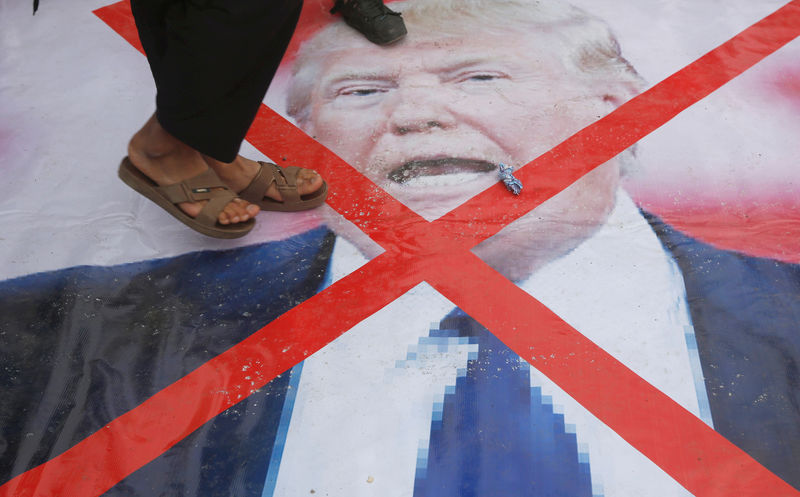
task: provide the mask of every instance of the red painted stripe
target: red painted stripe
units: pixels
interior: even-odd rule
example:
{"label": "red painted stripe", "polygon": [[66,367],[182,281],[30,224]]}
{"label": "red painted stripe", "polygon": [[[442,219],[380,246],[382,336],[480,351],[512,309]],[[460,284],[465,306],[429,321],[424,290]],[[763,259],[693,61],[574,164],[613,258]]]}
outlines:
{"label": "red painted stripe", "polygon": [[[800,493],[663,393],[651,385],[562,320],[545,306],[487,265],[468,250],[439,258],[440,264],[433,265],[427,282],[488,329],[514,351],[547,376],[594,415],[696,496],[797,497]],[[468,285],[464,281],[481,283]]]}
{"label": "red painted stripe", "polygon": [[[381,255],[302,304],[294,308],[235,346],[211,360],[55,458],[14,478],[0,488],[0,497],[84,497],[100,495],[127,476],[157,457],[215,416],[235,404],[321,348],[413,287],[406,266],[390,255]],[[360,304],[346,307],[340,304],[351,300]]]}
{"label": "red painted stripe", "polygon": [[473,239],[467,243],[472,246],[493,235],[512,221],[519,218],[564,189],[598,166],[608,161],[666,123],[681,112],[713,92],[763,59],[800,35],[800,1],[794,0],[645,92],[627,102],[605,117],[578,132],[515,173],[522,181],[526,188],[519,197],[511,198],[503,186],[499,184],[481,193],[434,223],[443,230],[450,226],[459,227],[471,222],[475,227]]}
{"label": "red painted stripe", "polygon": [[138,33],[132,13],[129,0],[122,0],[118,2],[98,9],[92,12],[96,15],[140,52],[144,55],[144,50],[138,37]]}
{"label": "red painted stripe", "polygon": [[[408,251],[405,258],[381,256],[330,289],[289,312],[248,339],[164,390],[140,406],[112,422],[103,430],[89,437],[60,456],[16,478],[0,488],[0,495],[97,495],[166,450],[214,415],[239,400],[211,393],[220,391],[248,393],[251,384],[236,372],[252,358],[276,361],[280,366],[260,369],[259,382],[263,385],[281,371],[288,369],[305,356],[300,350],[312,353],[357,322],[387,304],[408,288],[416,277],[427,274],[437,281],[442,291],[456,296],[456,303],[482,321],[487,323],[517,350],[524,352],[531,345],[514,333],[513,320],[506,316],[505,293],[490,292],[484,293],[467,290],[463,277],[454,278],[453,274],[463,274],[463,268],[452,263],[460,260],[472,275],[488,278],[490,288],[509,286],[503,292],[516,290],[515,297],[522,297],[514,285],[500,277],[476,269],[473,255],[449,253],[446,258],[424,257],[433,249],[424,243],[424,235],[429,232],[439,245],[443,243],[446,225],[461,219],[471,221],[480,205],[490,205],[499,194],[499,188],[493,188],[461,207],[437,225],[440,230],[425,226],[418,239],[404,235],[413,243],[396,245]],[[716,477],[714,485],[698,483],[710,474],[727,476],[732,473],[718,471],[716,466],[698,472],[697,462],[676,449],[658,449],[637,430],[639,414],[597,401],[590,397],[579,401],[612,418],[620,431],[627,428],[635,446],[639,444],[680,481],[697,488],[697,495],[717,495],[721,477]],[[689,104],[712,91],[737,74],[736,64],[729,64],[740,55],[731,51],[754,37],[765,37],[774,42],[774,50],[782,44],[774,41],[790,36],[797,29],[797,0],[744,32],[734,44],[730,42],[713,53],[726,68],[722,77],[708,76],[706,81],[686,81],[692,86],[672,88],[666,81],[658,86],[669,95],[686,91],[692,93]],[[627,146],[625,136],[589,134],[574,143],[593,160],[565,160],[575,172],[565,175],[551,185],[542,185],[534,200],[514,205],[511,213],[492,223],[473,239],[481,240],[559,191],[564,181],[594,167],[585,165]],[[384,198],[382,207],[390,206],[393,210],[385,219],[378,208],[363,204],[368,214],[356,215],[351,211],[344,214],[379,237],[386,236],[383,231],[402,231],[403,225],[384,224],[387,219],[405,218],[415,220],[406,209],[395,206],[393,200]],[[740,486],[748,491],[762,484],[760,495],[798,495],[785,492],[785,483],[768,479],[769,473],[746,457],[737,457],[734,464],[743,464],[747,474],[738,476]],[[586,344],[583,336],[579,342],[564,324],[541,307],[541,319],[547,319],[551,345],[561,352],[585,346],[581,354],[592,356],[596,351]],[[639,116],[628,116],[629,123],[617,111],[604,119],[609,132],[640,129]],[[631,383],[630,390],[646,407],[652,389],[629,372],[620,379]],[[562,388],[570,390],[591,377],[568,372],[572,368],[551,366],[561,377]],[[728,464],[730,451],[723,440],[707,442],[712,459],[718,464]],[[211,395],[207,412],[184,411],[185,405],[195,405],[198,395]],[[289,340],[278,333],[287,329],[318,330],[318,334]],[[746,51],[740,71],[760,59],[757,55]],[[617,145],[594,153],[591,146],[608,139]],[[548,153],[555,159],[576,151],[566,146]],[[327,155],[309,138],[305,141],[298,139],[294,146],[303,143],[323,156]],[[614,375],[609,375],[610,382],[596,387],[610,391],[616,388]],[[536,308],[535,301],[525,295],[517,305]],[[345,297],[356,297],[359,306],[340,306]],[[780,35],[773,40],[763,27],[771,25]],[[525,168],[520,174],[527,181],[533,177],[532,168]],[[664,418],[659,425],[668,430],[674,419]],[[660,117],[662,124],[681,110],[673,108],[673,114]],[[441,261],[453,273],[443,274],[438,266]],[[616,371],[613,362],[603,360],[603,367]],[[592,369],[592,363],[582,363],[584,374]],[[365,274],[382,283],[370,287],[371,280]],[[486,315],[476,308],[476,299],[480,302]],[[502,211],[507,211],[510,203],[504,201]],[[369,228],[371,222],[384,225]],[[592,136],[600,142],[585,141]],[[650,98],[659,97],[655,91]]]}
{"label": "red painted stripe", "polygon": [[[561,191],[590,171],[623,151],[729,81],[800,35],[800,1],[794,0],[694,62],[575,134],[515,173],[527,186],[522,195],[512,198],[500,183],[486,190],[433,223],[443,233],[459,233],[461,247],[475,246]],[[270,108],[263,106],[246,139],[269,157],[287,157],[287,164],[317,168],[337,188],[330,189],[339,196],[328,203],[386,248],[411,244],[430,233],[431,227],[367,179],[357,179],[358,172]],[[377,222],[400,226],[417,225],[404,235],[396,230],[384,230]],[[363,200],[375,194],[375,202]],[[462,226],[470,226],[470,232],[465,234]]]}

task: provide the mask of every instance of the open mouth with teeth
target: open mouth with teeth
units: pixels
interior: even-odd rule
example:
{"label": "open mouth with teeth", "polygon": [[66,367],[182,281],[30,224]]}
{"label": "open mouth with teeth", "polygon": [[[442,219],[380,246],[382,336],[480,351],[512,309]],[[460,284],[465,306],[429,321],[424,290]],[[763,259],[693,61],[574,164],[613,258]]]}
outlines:
{"label": "open mouth with teeth", "polygon": [[493,163],[482,160],[448,157],[435,159],[413,160],[405,163],[388,174],[388,178],[397,183],[402,184],[412,179],[424,176],[434,176],[463,173],[484,173],[497,170],[498,166]]}

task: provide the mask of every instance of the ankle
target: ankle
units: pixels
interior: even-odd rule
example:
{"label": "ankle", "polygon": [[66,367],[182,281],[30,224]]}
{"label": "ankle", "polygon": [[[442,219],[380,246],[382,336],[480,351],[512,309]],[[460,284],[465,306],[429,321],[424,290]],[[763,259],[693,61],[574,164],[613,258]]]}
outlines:
{"label": "ankle", "polygon": [[200,154],[187,146],[175,146],[167,141],[152,140],[143,128],[132,137],[128,145],[128,157],[137,168],[153,180],[160,184],[170,184],[178,182],[201,172],[207,168]]}
{"label": "ankle", "polygon": [[153,160],[172,154],[190,152],[194,150],[192,149],[176,138],[161,126],[154,113],[138,132],[134,134],[129,145],[129,150],[133,149]]}
{"label": "ankle", "polygon": [[207,164],[215,170],[216,173],[222,177],[237,177],[243,175],[251,175],[258,166],[256,162],[238,155],[232,162],[228,163],[219,161],[207,156],[203,156]]}

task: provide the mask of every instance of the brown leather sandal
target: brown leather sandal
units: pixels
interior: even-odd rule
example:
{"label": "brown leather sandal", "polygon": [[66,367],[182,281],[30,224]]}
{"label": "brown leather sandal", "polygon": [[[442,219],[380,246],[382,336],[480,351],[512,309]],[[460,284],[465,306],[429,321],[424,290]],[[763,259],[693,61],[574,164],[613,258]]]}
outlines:
{"label": "brown leather sandal", "polygon": [[[327,184],[323,179],[323,184],[318,190],[306,195],[299,195],[297,189],[297,176],[303,168],[290,166],[284,168],[271,163],[259,161],[261,168],[251,182],[239,195],[242,199],[259,206],[261,210],[270,211],[298,211],[310,209],[323,204],[327,196],[328,188]],[[278,201],[265,196],[266,191],[274,182],[283,200]]]}
{"label": "brown leather sandal", "polygon": [[[241,237],[250,232],[254,226],[256,220],[250,219],[244,222],[224,225],[218,223],[218,215],[230,201],[237,197],[218,177],[214,171],[210,169],[198,175],[173,185],[160,186],[136,168],[126,156],[121,162],[118,173],[121,180],[136,191],[155,203],[181,222],[198,232],[211,237],[228,239]],[[185,213],[177,204],[184,202],[195,202],[208,200],[197,217],[192,217]]]}

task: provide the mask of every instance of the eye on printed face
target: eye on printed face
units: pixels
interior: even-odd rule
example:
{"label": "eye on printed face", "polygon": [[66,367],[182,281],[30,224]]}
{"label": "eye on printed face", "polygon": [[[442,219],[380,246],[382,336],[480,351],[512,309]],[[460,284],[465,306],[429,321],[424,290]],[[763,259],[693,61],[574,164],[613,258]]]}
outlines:
{"label": "eye on printed face", "polygon": [[389,49],[365,43],[357,45],[348,40],[347,47],[326,56],[321,76],[312,93],[310,118],[306,130],[399,200],[428,219],[436,218],[498,181],[497,164],[502,163],[520,167],[610,110],[609,104],[565,68],[556,55],[547,50],[547,36],[531,36],[523,42],[518,34],[509,34],[508,39],[484,36],[410,39]]}

